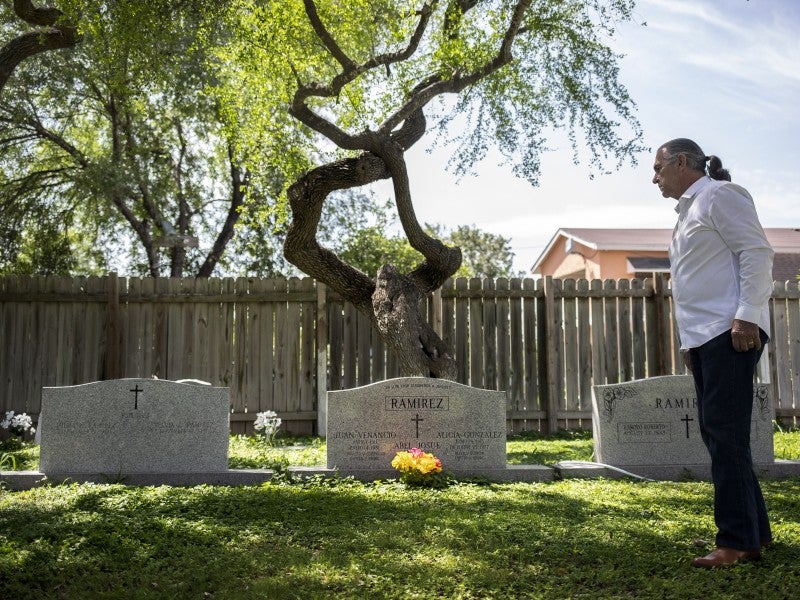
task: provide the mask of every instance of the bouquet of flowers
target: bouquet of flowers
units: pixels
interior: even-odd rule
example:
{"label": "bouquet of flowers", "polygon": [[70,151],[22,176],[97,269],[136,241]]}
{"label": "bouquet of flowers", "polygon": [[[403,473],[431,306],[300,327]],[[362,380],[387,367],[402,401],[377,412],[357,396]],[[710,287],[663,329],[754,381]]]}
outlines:
{"label": "bouquet of flowers", "polygon": [[424,452],[418,448],[411,448],[410,451],[399,451],[392,460],[391,465],[400,472],[400,480],[407,485],[411,486],[432,487],[440,483],[440,475],[442,471],[442,462],[431,453]]}
{"label": "bouquet of flowers", "polygon": [[278,417],[276,412],[273,411],[257,412],[254,424],[255,431],[263,435],[270,446],[272,445],[277,431],[281,424],[282,420]]}
{"label": "bouquet of flowers", "polygon": [[31,434],[35,433],[31,417],[25,413],[15,414],[14,411],[7,411],[4,419],[0,423],[0,427],[8,430],[11,434],[20,438],[26,434],[29,430]]}

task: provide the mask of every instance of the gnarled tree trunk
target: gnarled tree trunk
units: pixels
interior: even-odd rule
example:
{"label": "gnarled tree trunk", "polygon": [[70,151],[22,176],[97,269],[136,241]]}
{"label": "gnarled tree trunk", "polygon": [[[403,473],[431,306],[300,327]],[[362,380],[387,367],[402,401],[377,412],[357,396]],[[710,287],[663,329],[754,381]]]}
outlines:
{"label": "gnarled tree trunk", "polygon": [[[444,343],[427,322],[421,311],[421,303],[428,294],[438,287],[460,267],[461,255],[457,248],[450,248],[424,234],[410,208],[410,196],[405,211],[401,209],[401,217],[412,245],[426,256],[426,260],[410,274],[403,274],[389,264],[381,268],[375,279],[342,261],[333,252],[320,246],[316,239],[323,203],[331,192],[365,185],[391,176],[397,181],[383,159],[370,152],[318,167],[300,177],[290,188],[288,193],[293,219],[286,236],[284,252],[287,259],[311,276],[326,284],[370,318],[384,341],[398,359],[404,375],[454,379],[456,374],[455,361]],[[400,170],[401,187],[408,188],[399,140],[409,143],[414,137],[403,139],[415,125],[411,123],[385,145],[395,145],[392,167]]]}

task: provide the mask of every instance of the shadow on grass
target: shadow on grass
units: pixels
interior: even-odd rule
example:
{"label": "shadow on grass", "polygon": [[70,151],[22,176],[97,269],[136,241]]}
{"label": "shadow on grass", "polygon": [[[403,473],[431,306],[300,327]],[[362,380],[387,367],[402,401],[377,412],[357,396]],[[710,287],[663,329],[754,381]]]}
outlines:
{"label": "shadow on grass", "polygon": [[[359,484],[347,481],[231,488],[128,488],[118,485],[53,487],[0,497],[0,598],[136,597],[293,598],[339,597],[421,598],[440,597],[605,597],[598,590],[606,590],[609,597],[686,597],[688,586],[703,597],[717,598],[719,583],[686,567],[696,550],[687,542],[713,528],[709,515],[711,489],[707,484],[636,484],[602,481],[542,484],[460,485],[443,490],[407,490],[396,483]],[[732,570],[722,588],[748,583],[748,589],[759,590],[781,573],[781,560],[792,548],[778,545],[771,559]],[[767,487],[767,495],[779,496],[773,514],[797,527],[799,483]],[[796,572],[780,583],[798,589],[800,577]]]}

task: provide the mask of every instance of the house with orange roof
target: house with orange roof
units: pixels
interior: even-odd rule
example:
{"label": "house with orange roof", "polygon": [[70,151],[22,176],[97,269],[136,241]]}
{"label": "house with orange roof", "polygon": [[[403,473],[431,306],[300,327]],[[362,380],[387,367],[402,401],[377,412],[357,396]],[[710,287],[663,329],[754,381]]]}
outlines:
{"label": "house with orange roof", "polygon": [[[655,273],[669,273],[668,249],[673,229],[595,228],[562,228],[557,231],[530,270],[534,276],[549,276],[562,279],[622,279],[650,277]],[[794,282],[800,273],[800,227],[794,228],[765,228],[766,235],[775,252],[773,268],[773,280]]]}

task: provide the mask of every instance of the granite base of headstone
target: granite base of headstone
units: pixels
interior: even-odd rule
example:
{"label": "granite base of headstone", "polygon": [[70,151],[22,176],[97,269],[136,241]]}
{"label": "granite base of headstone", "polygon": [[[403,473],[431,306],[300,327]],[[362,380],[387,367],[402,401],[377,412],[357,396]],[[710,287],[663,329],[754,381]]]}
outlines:
{"label": "granite base of headstone", "polygon": [[457,476],[487,477],[496,480],[541,480],[553,478],[552,468],[532,465],[508,467],[506,455],[506,392],[483,390],[445,380],[419,377],[406,377],[392,379],[353,389],[327,392],[327,466],[343,475],[365,480],[397,477],[398,473],[390,465],[397,452],[417,448],[433,454],[442,461],[443,470]]}
{"label": "granite base of headstone", "polygon": [[[606,465],[617,470],[609,472],[608,476],[623,476],[633,474],[654,479],[673,480],[710,478],[710,457],[702,440],[698,424],[697,401],[692,377],[688,375],[673,375],[636,380],[619,384],[597,385],[593,387],[593,432],[596,467]],[[755,385],[751,425],[751,451],[756,471],[765,476],[780,476],[788,466],[775,461],[773,443],[773,408],[768,385]],[[559,465],[563,474],[576,476],[586,476],[592,465]]]}

